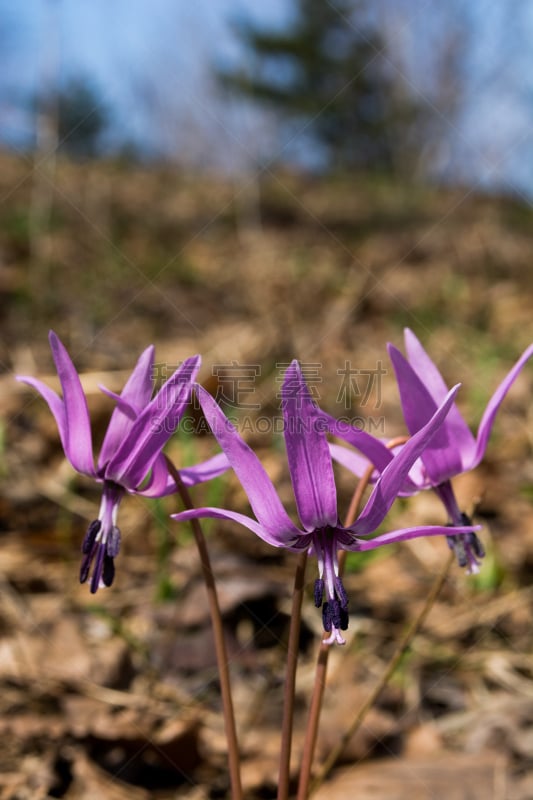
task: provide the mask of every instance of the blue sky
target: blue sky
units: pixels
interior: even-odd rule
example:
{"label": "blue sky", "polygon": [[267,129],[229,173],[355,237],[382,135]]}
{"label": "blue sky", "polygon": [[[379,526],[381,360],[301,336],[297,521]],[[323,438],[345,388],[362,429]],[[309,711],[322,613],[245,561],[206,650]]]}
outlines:
{"label": "blue sky", "polygon": [[[13,112],[23,94],[30,98],[50,83],[77,75],[85,76],[101,94],[104,107],[112,108],[120,124],[120,135],[140,140],[148,135],[150,104],[167,107],[169,117],[192,111],[198,116],[199,108],[209,104],[209,83],[212,64],[220,61],[237,63],[238,50],[229,22],[243,14],[268,24],[279,24],[287,14],[286,0],[273,0],[264,6],[250,0],[196,0],[192,3],[181,0],[36,0],[14,7],[10,0],[0,0],[0,45],[3,63],[0,72],[0,138],[15,141],[22,139],[28,126],[28,115]],[[143,94],[147,109],[138,99]]]}
{"label": "blue sky", "polygon": [[[32,132],[27,100],[48,84],[79,74],[89,79],[101,95],[103,106],[113,110],[115,121],[115,139],[129,139],[149,146],[155,153],[175,153],[192,163],[212,163],[230,170],[257,161],[265,151],[284,148],[275,120],[268,114],[222,100],[215,91],[211,75],[211,64],[223,61],[237,64],[244,56],[231,33],[230,20],[246,15],[267,24],[283,26],[291,7],[289,0],[271,0],[267,5],[253,0],[111,0],[33,0],[15,5],[11,0],[0,0],[0,140],[19,144]],[[444,5],[436,0],[375,0],[373,10],[395,53],[395,65],[416,97],[435,108],[435,124],[440,136],[439,150],[427,150],[434,172],[449,179],[479,182],[481,186],[501,187],[533,195],[532,131],[533,127],[533,51],[530,45],[533,33],[533,6],[526,0],[503,3],[498,0],[448,0]],[[453,120],[434,83],[440,80],[447,51],[460,36],[467,37],[459,98],[461,105]]]}

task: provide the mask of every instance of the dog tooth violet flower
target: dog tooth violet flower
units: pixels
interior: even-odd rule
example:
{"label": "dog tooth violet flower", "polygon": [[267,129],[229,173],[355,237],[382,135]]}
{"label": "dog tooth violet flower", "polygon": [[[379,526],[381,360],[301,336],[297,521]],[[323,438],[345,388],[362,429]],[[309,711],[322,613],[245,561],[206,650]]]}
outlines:
{"label": "dog tooth violet flower", "polygon": [[[94,464],[91,429],[87,403],[78,374],[65,348],[55,333],[50,331],[49,340],[62,390],[62,398],[41,381],[33,377],[17,376],[18,380],[35,388],[47,403],[56,421],[64,453],[75,470],[103,484],[102,499],[98,517],[89,526],[83,542],[80,581],[85,583],[92,569],[90,589],[93,594],[101,586],[110,586],[114,577],[114,560],[120,548],[120,533],[117,523],[118,508],[125,492],[154,497],[159,497],[176,491],[175,482],[169,474],[162,449],[177,427],[190,398],[191,388],[201,363],[200,355],[186,359],[151,400],[154,363],[154,347],[150,346],[142,353],[120,396],[101,387],[116,403],[103,441],[96,468]],[[191,485],[216,476],[228,468],[227,459],[221,454],[205,462],[180,471],[184,484]]]}
{"label": "dog tooth violet flower", "polygon": [[[442,500],[452,526],[471,524],[468,516],[459,510],[450,479],[476,467],[484,456],[496,414],[504,398],[524,365],[533,354],[533,343],[524,352],[495,391],[484,412],[475,439],[454,402],[441,426],[413,467],[401,490],[401,494],[409,495],[425,489],[433,489]],[[405,422],[411,436],[423,427],[447,395],[448,389],[438,369],[412,331],[405,329],[406,359],[394,345],[388,344],[388,350],[396,375]],[[328,415],[324,415],[329,432],[356,447],[364,454],[365,459],[340,445],[330,445],[333,457],[360,477],[366,470],[369,459],[380,473],[395,456],[383,443],[366,433],[341,424]],[[454,551],[460,566],[467,567],[469,572],[478,572],[479,561],[484,555],[483,546],[473,531],[467,534],[448,536],[448,544]]]}
{"label": "dog tooth violet flower", "polygon": [[[290,473],[301,527],[296,526],[286,512],[271,481],[256,455],[244,441],[210,395],[200,386],[196,387],[202,409],[210,427],[247,494],[255,518],[230,510],[211,507],[190,510],[172,515],[175,520],[208,517],[228,519],[244,525],[269,544],[293,551],[311,550],[318,560],[318,578],[315,583],[315,605],[322,608],[324,630],[330,635],[324,640],[328,643],[344,643],[341,631],[346,629],[348,621],[348,599],[339,574],[337,558],[338,550],[365,551],[386,544],[425,535],[444,534],[450,530],[445,527],[417,527],[389,532],[370,539],[364,537],[374,532],[388,512],[411,467],[441,425],[453,402],[458,386],[449,392],[436,412],[382,472],[364,508],[353,525],[345,527],[339,522],[336,490],[331,457],[322,418],[311,397],[298,363],[294,360],[285,374],[282,392],[285,442]],[[473,527],[461,525],[456,531],[467,534]]]}
{"label": "dog tooth violet flower", "polygon": [[[468,517],[459,510],[450,480],[454,476],[475,468],[483,459],[496,415],[501,404],[525,363],[533,354],[533,343],[524,352],[494,392],[482,416],[475,439],[454,403],[442,426],[421,456],[423,468],[414,480],[420,488],[433,488],[443,502],[452,525],[469,523]],[[405,422],[410,434],[416,433],[431,415],[448,391],[445,383],[436,365],[430,358],[413,332],[407,328],[404,332],[407,359],[392,344],[387,345],[396,375]],[[478,560],[484,556],[483,546],[474,532],[459,536],[448,536],[448,543],[455,552],[460,566],[467,566],[470,573],[479,570]]]}

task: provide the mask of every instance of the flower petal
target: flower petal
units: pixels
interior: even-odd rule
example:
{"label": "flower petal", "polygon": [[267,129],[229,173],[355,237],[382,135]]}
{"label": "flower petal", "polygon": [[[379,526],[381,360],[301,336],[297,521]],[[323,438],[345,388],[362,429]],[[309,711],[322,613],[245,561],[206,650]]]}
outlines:
{"label": "flower petal", "polygon": [[[131,427],[134,420],[150,401],[153,388],[153,378],[154,348],[152,344],[140,356],[120,395],[121,403],[117,398],[117,405],[112,414],[101,449],[98,461],[98,470],[103,469],[122,443]],[[113,397],[113,394],[101,386],[103,392]],[[127,410],[131,408],[132,413]]]}
{"label": "flower petal", "polygon": [[287,514],[282,505],[271,481],[256,455],[240,436],[232,424],[225,416],[214,400],[201,386],[197,386],[196,391],[205,417],[213,433],[236,474],[246,493],[253,511],[259,522],[261,528],[269,538],[269,541],[276,541],[278,546],[288,546],[291,541],[301,533]]}
{"label": "flower petal", "polygon": [[504,398],[524,365],[533,354],[533,344],[527,348],[495,391],[488,404],[482,417],[478,430],[475,454],[467,468],[473,468],[480,462],[484,455],[496,414]]}
{"label": "flower petal", "polygon": [[200,356],[194,356],[184,361],[180,367],[162,387],[158,393],[136,419],[122,442],[107,464],[105,477],[118,483],[131,490],[137,489],[143,481],[163,447],[175,430],[186,406],[190,399],[192,384],[200,365]]}
{"label": "flower petal", "polygon": [[426,424],[406,442],[381,475],[374,488],[361,514],[355,523],[349,528],[354,534],[363,535],[370,533],[376,529],[385,517],[392,504],[404,485],[411,467],[427,446],[433,436],[438,435],[439,428],[442,424],[453,402],[459,388],[458,384],[448,394],[444,402]]}
{"label": "flower petal", "polygon": [[411,366],[418,376],[423,376],[425,386],[437,404],[441,403],[447,395],[448,389],[446,384],[436,365],[426,352],[419,340],[410,329],[404,328],[404,335],[405,346],[408,360]]}
{"label": "flower petal", "polygon": [[118,394],[108,389],[99,383],[98,387],[106,396],[113,400],[127,418],[132,421],[135,420],[139,413],[139,410],[135,407],[131,405]]}
{"label": "flower petal", "polygon": [[133,493],[148,497],[157,498],[173,494],[178,490],[175,482],[169,472],[166,459],[161,452],[156,458],[152,465],[148,479],[137,489],[129,490]]}
{"label": "flower petal", "polygon": [[66,350],[55,333],[50,330],[49,339],[63,393],[63,400],[51,389],[38,379],[25,376],[17,376],[17,380],[35,388],[47,403],[56,421],[63,449],[67,458],[76,470],[91,477],[95,476],[92,448],[92,441],[89,415],[85,396],[76,370]]}
{"label": "flower petal", "polygon": [[[388,345],[389,354],[396,374],[405,422],[410,434],[415,434],[431,417],[436,411],[437,403],[430,394],[424,383],[401,353],[393,345]],[[449,425],[446,419],[422,454],[421,457],[432,483],[437,484],[463,471],[462,448],[462,439],[453,424]]]}
{"label": "flower petal", "polygon": [[220,453],[208,459],[193,466],[185,467],[180,468],[179,472],[186,486],[192,486],[215,478],[225,473],[231,466],[227,457],[224,453]]}
{"label": "flower petal", "polygon": [[[428,391],[438,406],[446,396],[448,389],[437,367],[426,352],[418,339],[410,329],[406,328],[404,332],[405,345],[409,363]],[[453,431],[453,437],[452,441],[459,442],[463,466],[463,470],[467,469],[466,464],[473,455],[475,448],[475,440],[468,426],[461,415],[455,403],[450,410],[445,423],[448,430]]]}
{"label": "flower petal", "polygon": [[[210,458],[193,466],[180,468],[179,472],[185,486],[189,487],[212,479],[221,475],[231,467],[225,453],[220,453]],[[164,454],[160,454],[153,463],[150,477],[146,484],[135,492],[148,497],[160,497],[176,493],[178,488],[174,479],[169,472]]]}
{"label": "flower petal", "polygon": [[[372,465],[366,457],[355,452],[354,450],[344,446],[330,443],[329,448],[331,456],[335,461],[345,467],[357,477],[360,478],[366,473],[368,468]],[[379,474],[377,470],[374,469],[370,482],[375,482]],[[391,458],[392,461],[392,453]]]}
{"label": "flower petal", "polygon": [[[346,447],[330,443],[329,447],[332,459],[352,472],[357,478],[362,478],[371,464],[365,457],[358,454]],[[407,477],[398,496],[406,497],[411,496],[420,491],[422,481],[417,482],[412,479],[413,472],[420,463],[416,462],[411,471],[411,475]],[[369,481],[371,485],[376,483],[380,473],[375,469]],[[389,449],[390,460],[394,459],[392,453]],[[415,473],[418,478],[419,470]]]}
{"label": "flower petal", "polygon": [[383,534],[368,540],[358,539],[356,542],[345,544],[342,535],[339,535],[339,541],[344,549],[354,551],[365,551],[375,549],[380,546],[421,537],[426,536],[440,535],[447,536],[470,532],[481,529],[481,526],[462,526],[452,528],[448,526],[420,526],[413,528],[401,529]]}
{"label": "flower petal", "polygon": [[64,404],[60,397],[56,393],[40,380],[29,376],[16,376],[16,380],[32,387],[38,391],[47,403],[55,419],[57,424],[62,446],[66,454],[68,441],[66,415]]}
{"label": "flower petal", "polygon": [[284,420],[284,434],[291,479],[299,516],[305,529],[311,531],[317,528],[336,525],[338,516],[336,490],[333,469],[329,447],[325,434],[325,426],[311,397],[297,361],[293,361],[286,371],[282,389],[282,396]]}
{"label": "flower petal", "polygon": [[369,462],[373,464],[378,471],[382,472],[390,462],[393,457],[392,453],[383,442],[365,431],[355,427],[344,421],[336,419],[325,412],[321,411],[321,415],[326,423],[328,431],[330,434],[347,442],[351,445],[359,450],[365,457],[366,463],[365,472]]}
{"label": "flower petal", "polygon": [[183,521],[198,518],[211,518],[228,519],[243,525],[249,529],[266,542],[276,547],[283,547],[289,549],[300,550],[310,545],[311,540],[309,536],[297,530],[294,536],[282,542],[277,534],[273,535],[271,531],[267,530],[254,519],[243,514],[229,510],[211,507],[205,507],[197,509],[187,510],[176,514],[172,514],[171,518],[177,521]]}
{"label": "flower petal", "polygon": [[[86,398],[77,372],[65,348],[55,333],[50,330],[49,337],[52,353],[62,388],[65,419],[63,430],[62,442],[67,458],[78,472],[91,476],[95,475],[92,447],[92,439],[89,415]],[[57,419],[54,409],[50,407]],[[50,396],[45,399],[49,402]]]}

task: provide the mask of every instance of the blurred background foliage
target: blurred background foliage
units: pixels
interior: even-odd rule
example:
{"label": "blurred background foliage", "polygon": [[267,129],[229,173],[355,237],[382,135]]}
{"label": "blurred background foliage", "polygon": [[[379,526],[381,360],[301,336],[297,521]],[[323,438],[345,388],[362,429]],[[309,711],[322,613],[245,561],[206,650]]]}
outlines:
{"label": "blurred background foliage", "polygon": [[375,23],[365,20],[365,4],[345,1],[331,5],[320,0],[299,0],[295,4],[295,18],[286,28],[269,30],[258,24],[242,21],[236,28],[236,34],[244,46],[246,59],[238,71],[218,73],[222,85],[240,95],[274,109],[292,136],[301,127],[307,129],[308,147],[315,158],[320,157],[324,165],[333,170],[349,169],[390,172],[415,123],[416,103],[406,97],[399,104],[400,82],[387,70],[384,57],[385,44]]}

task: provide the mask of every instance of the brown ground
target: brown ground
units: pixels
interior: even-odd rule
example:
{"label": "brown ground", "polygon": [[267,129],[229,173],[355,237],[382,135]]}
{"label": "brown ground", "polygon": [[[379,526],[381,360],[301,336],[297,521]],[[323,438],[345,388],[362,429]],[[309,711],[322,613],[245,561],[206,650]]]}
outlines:
{"label": "brown ground", "polygon": [[[56,385],[46,335],[52,326],[69,348],[87,389],[96,438],[103,435],[112,404],[96,389],[99,381],[118,391],[141,350],[153,341],[162,373],[195,351],[203,354],[202,381],[214,392],[222,365],[259,366],[261,374],[240,384],[239,402],[260,403],[244,417],[252,425],[279,415],[279,379],[288,360],[299,357],[323,406],[333,413],[369,417],[377,432],[389,436],[404,433],[385,343],[401,344],[404,325],[416,330],[451,384],[462,380],[461,406],[474,429],[493,390],[533,337],[533,214],[511,199],[488,199],[468,191],[409,188],[365,178],[324,183],[271,173],[239,183],[116,165],[59,165],[57,172],[3,155],[0,159],[0,425],[0,799],[61,797],[69,800],[224,797],[227,787],[225,748],[205,597],[190,531],[167,521],[176,502],[126,498],[119,513],[124,542],[113,587],[92,597],[77,581],[80,538],[99,505],[98,487],[75,475],[63,458],[53,420],[45,404],[13,380],[13,373],[34,374]],[[532,370],[528,365],[502,407],[484,464],[455,484],[462,506],[476,512],[488,554],[480,577],[467,577],[454,565],[441,596],[395,676],[318,797],[399,800],[474,798],[520,800],[533,797],[533,670],[532,665],[533,475],[531,409]],[[224,611],[248,799],[274,797],[284,661],[293,559],[265,546],[244,529],[207,525]],[[348,647],[333,651],[318,751],[323,759],[378,679],[406,625],[418,609],[448,554],[445,542],[433,539],[387,549],[371,559],[351,558],[347,580],[352,612]],[[295,776],[321,625],[310,595],[304,607],[294,757]],[[293,502],[280,438],[254,432],[246,436],[259,450],[289,509]],[[445,521],[437,501],[425,494],[392,509],[388,527]],[[375,370],[380,360],[387,373],[360,409],[366,384],[355,387],[350,410],[339,396],[343,367]],[[196,502],[247,508],[240,487],[230,477],[196,489]],[[178,465],[215,451],[209,436],[192,439],[180,435],[169,448]],[[341,510],[347,507],[354,482],[339,472]],[[316,570],[312,562],[307,572],[310,593]],[[218,382],[228,395],[237,384]]]}

